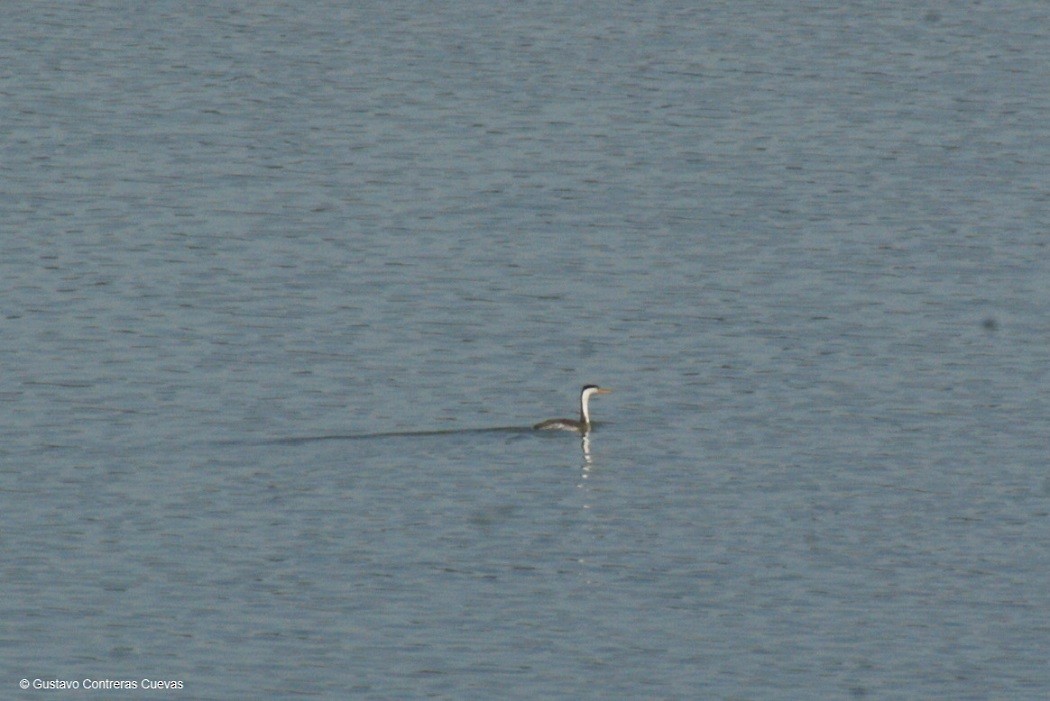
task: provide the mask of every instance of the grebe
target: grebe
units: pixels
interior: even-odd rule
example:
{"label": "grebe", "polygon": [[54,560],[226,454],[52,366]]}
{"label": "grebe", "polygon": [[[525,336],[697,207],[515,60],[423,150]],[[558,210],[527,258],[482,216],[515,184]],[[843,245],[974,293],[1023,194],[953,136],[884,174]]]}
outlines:
{"label": "grebe", "polygon": [[534,430],[566,430],[587,433],[592,425],[589,417],[588,404],[590,398],[594,395],[608,394],[612,390],[594,385],[586,385],[582,387],[580,398],[580,420],[566,419],[550,419],[534,425]]}

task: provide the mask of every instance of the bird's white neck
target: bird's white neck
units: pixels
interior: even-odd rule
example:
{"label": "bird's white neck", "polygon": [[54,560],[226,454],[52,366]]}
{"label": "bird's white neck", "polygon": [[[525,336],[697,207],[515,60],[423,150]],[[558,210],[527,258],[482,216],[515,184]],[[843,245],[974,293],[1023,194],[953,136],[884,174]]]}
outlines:
{"label": "bird's white neck", "polygon": [[590,423],[589,416],[589,400],[594,391],[593,389],[587,389],[581,393],[581,423],[588,424]]}

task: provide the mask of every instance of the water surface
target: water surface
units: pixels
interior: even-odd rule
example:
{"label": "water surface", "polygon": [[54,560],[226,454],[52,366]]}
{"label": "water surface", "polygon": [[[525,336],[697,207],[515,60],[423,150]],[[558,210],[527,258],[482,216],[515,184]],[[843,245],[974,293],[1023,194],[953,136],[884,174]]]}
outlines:
{"label": "water surface", "polygon": [[[925,9],[901,3],[839,8],[782,3],[699,8],[671,1],[603,9],[549,5],[398,4],[259,4],[249,7],[33,3],[7,13],[3,28],[0,284],[3,290],[0,398],[0,542],[4,555],[0,640],[7,695],[21,679],[180,679],[183,698],[1040,698],[1050,693],[1048,406],[1047,19],[1031,2]],[[587,438],[530,433],[533,422],[573,412],[582,383],[614,387],[591,406],[600,428]]]}

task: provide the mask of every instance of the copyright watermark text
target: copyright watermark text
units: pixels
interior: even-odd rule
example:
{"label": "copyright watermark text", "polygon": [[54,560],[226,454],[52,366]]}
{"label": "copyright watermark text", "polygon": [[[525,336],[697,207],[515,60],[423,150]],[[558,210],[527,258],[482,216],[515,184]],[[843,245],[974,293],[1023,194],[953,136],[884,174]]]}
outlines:
{"label": "copyright watermark text", "polygon": [[95,679],[89,678],[68,680],[51,678],[45,679],[38,678],[32,679],[24,678],[18,683],[21,690],[149,690],[184,690],[184,682],[180,680],[170,680],[145,678],[135,679]]}

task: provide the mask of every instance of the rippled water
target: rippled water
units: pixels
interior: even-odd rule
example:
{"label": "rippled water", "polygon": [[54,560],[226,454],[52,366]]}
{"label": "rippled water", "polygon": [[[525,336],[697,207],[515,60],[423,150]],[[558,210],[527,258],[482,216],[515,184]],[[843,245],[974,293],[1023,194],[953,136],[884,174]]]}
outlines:
{"label": "rippled water", "polygon": [[[1048,404],[1048,21],[1039,3],[1011,2],[933,9],[895,3],[837,8],[786,3],[699,8],[671,1],[619,7],[451,3],[422,9],[409,3],[217,6],[32,3],[7,12],[3,28],[0,278],[3,319],[0,337],[0,545],[3,549],[0,650],[8,696],[21,680],[181,679],[171,698],[1044,698],[1050,691]],[[579,386],[592,381],[615,389],[591,404],[600,427],[587,438],[527,431],[536,420],[573,414]]]}

